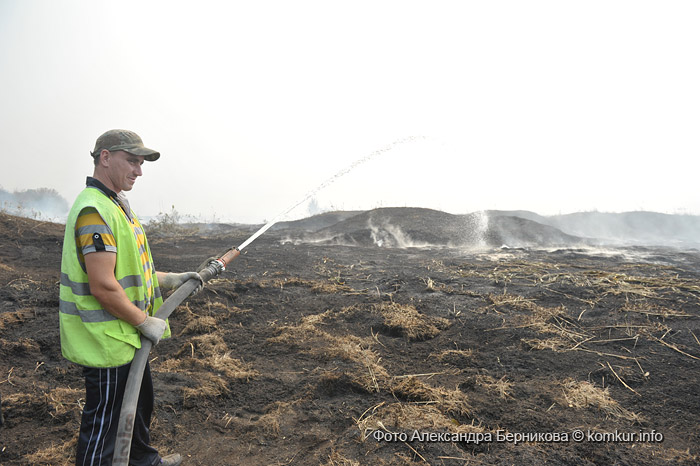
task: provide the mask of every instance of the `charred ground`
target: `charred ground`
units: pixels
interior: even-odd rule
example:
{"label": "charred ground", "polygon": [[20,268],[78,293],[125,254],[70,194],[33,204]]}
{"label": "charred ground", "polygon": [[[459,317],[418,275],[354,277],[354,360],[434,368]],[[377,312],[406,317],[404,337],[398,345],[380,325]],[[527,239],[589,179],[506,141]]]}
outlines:
{"label": "charred ground", "polygon": [[[368,464],[698,464],[700,324],[699,252],[641,247],[600,251],[570,247],[537,249],[382,248],[370,245],[343,246],[289,241],[290,231],[269,232],[247,248],[225,274],[177,309],[170,320],[175,338],[161,342],[151,354],[157,400],[152,440],[164,452],[180,451],[188,464],[214,465],[247,464],[363,465]],[[0,215],[0,387],[5,424],[1,429],[0,464],[71,464],[83,395],[81,370],[60,358],[57,323],[57,302],[62,226]],[[243,241],[250,232],[234,228],[210,237],[183,230],[150,238],[159,270],[190,270],[211,255]],[[495,442],[497,433],[571,433],[577,429],[599,433],[662,433],[664,442]],[[494,441],[376,441],[373,431],[401,433],[461,433],[472,439],[493,437]]]}

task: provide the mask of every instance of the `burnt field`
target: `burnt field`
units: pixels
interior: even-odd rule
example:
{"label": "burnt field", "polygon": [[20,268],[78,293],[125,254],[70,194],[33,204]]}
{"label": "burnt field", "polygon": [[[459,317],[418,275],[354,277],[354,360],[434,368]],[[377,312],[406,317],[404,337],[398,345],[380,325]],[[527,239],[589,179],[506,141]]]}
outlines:
{"label": "burnt field", "polygon": [[[333,223],[333,236],[317,237],[287,229],[269,232],[248,247],[221,277],[210,282],[200,294],[184,302],[170,317],[174,337],[158,344],[150,355],[157,400],[151,438],[162,453],[179,452],[190,465],[404,465],[497,465],[698,464],[700,458],[698,423],[700,416],[700,253],[693,249],[584,247],[574,244],[575,238],[543,229],[566,243],[550,247],[499,248],[504,238],[486,227],[479,247],[436,247],[444,239],[429,221],[422,236],[405,230],[398,239],[420,241],[422,247],[397,247],[396,235],[383,236],[380,248],[374,231],[363,232],[361,221],[352,230]],[[80,369],[61,358],[58,336],[58,284],[63,226],[0,214],[0,391],[5,424],[0,429],[0,463],[4,465],[72,464],[84,394]],[[164,271],[191,271],[207,257],[244,241],[251,232],[233,227],[204,234],[202,229],[176,229],[168,234],[149,233],[156,267]],[[510,222],[521,229],[534,228],[529,222]]]}

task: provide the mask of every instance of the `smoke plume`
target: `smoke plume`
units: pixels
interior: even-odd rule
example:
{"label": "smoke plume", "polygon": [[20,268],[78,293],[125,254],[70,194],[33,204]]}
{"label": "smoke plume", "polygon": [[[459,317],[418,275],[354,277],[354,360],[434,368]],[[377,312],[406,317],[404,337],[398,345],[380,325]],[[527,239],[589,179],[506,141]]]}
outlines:
{"label": "smoke plume", "polygon": [[69,204],[55,189],[45,188],[31,189],[20,191],[8,192],[0,187],[0,211],[15,215],[43,220],[53,220],[64,221],[69,209]]}

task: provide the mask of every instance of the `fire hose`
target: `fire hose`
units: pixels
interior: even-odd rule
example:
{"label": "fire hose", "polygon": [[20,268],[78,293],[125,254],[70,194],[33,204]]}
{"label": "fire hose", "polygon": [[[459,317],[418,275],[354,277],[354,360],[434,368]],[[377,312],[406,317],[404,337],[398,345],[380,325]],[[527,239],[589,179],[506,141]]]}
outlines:
{"label": "fire hose", "polygon": [[[132,439],[136,409],[145,368],[152,345],[149,339],[141,335],[141,348],[136,350],[135,355],[132,361],[125,389],[119,420],[115,449],[112,461],[113,465],[128,466]],[[156,312],[155,317],[166,320],[180,303],[185,300],[200,283],[195,279],[190,279],[171,294]],[[228,264],[240,255],[241,247],[230,249],[219,258],[211,261],[199,273],[205,283],[223,272]],[[249,241],[240,246],[244,247],[252,241]]]}

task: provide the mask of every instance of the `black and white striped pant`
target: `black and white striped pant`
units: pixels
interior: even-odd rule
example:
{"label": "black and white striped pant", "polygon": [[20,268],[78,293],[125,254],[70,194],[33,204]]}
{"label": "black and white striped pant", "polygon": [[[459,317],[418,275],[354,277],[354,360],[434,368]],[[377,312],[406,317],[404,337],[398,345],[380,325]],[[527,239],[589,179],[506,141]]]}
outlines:
{"label": "black and white striped pant", "polygon": [[[94,466],[111,465],[114,451],[119,418],[126,384],[131,364],[114,368],[83,368],[86,390],[86,402],[83,410],[76,459],[76,466]],[[145,369],[136,412],[130,458],[130,466],[149,466],[158,464],[160,457],[155,449],[149,445],[150,439],[149,429],[153,407],[153,387],[149,363]]]}

